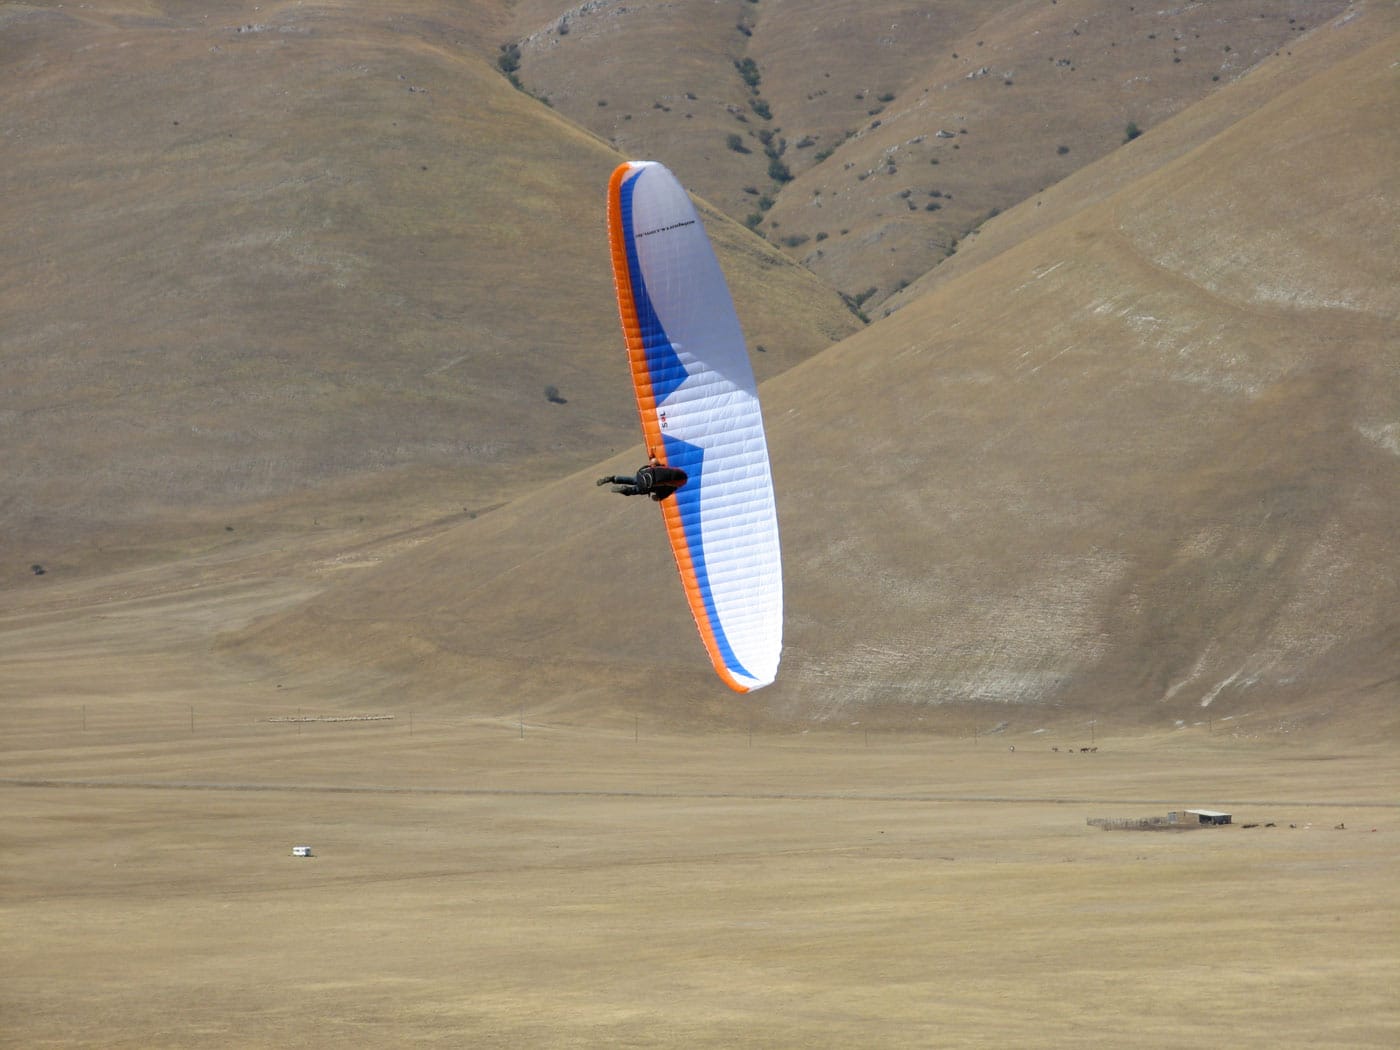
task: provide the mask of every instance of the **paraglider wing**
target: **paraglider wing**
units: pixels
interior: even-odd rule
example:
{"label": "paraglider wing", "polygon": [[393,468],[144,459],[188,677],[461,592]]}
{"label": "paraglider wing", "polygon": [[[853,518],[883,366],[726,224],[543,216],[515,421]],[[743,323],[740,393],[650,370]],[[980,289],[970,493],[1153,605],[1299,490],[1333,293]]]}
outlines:
{"label": "paraglider wing", "polygon": [[744,339],[723,274],[690,197],[669,170],[656,162],[629,162],[617,167],[610,182],[608,202],[609,230],[618,302],[644,435],[649,448],[666,464],[686,471],[690,481],[660,505],[690,607],[717,674],[736,691],[747,692],[773,682],[781,653],[782,589],[779,537],[768,456],[756,386]]}

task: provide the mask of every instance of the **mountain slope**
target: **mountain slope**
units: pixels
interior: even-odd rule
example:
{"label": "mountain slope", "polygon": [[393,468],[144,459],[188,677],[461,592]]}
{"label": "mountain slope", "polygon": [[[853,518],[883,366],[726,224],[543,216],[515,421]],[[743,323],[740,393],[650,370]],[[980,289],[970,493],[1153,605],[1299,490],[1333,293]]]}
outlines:
{"label": "mountain slope", "polygon": [[[909,527],[865,529],[862,563],[886,575],[873,587],[839,569],[813,579],[830,603],[845,602],[853,624],[883,612],[890,634],[834,663],[824,658],[812,683],[842,679],[853,695],[876,695],[863,682],[915,699],[973,697],[1046,703],[1121,701],[1149,717],[1190,717],[1204,705],[1235,711],[1278,698],[1394,694],[1397,594],[1395,538],[1386,521],[1400,488],[1392,426],[1397,413],[1397,259],[1377,238],[1396,221],[1396,137],[1383,118],[1394,100],[1393,39],[1283,95],[1197,150],[910,306],[878,329],[883,353],[858,336],[778,388],[798,402],[820,396],[820,373],[866,351],[879,358],[889,424],[869,455],[872,467],[888,455],[898,477],[928,470],[930,478],[899,499]],[[1323,127],[1334,146],[1301,151],[1294,144]],[[882,499],[858,470],[850,486],[861,498]],[[1330,162],[1350,142],[1345,175]],[[831,641],[830,627],[813,628],[813,638]]]}
{"label": "mountain slope", "polygon": [[747,221],[842,292],[873,307],[940,264],[985,220],[1117,149],[1132,128],[1147,131],[1319,31],[1338,17],[1365,7],[1342,0],[1229,0],[1164,7],[1105,0],[1014,0],[913,3],[902,0],[739,0],[685,6],[659,0],[589,3],[573,8],[537,0],[518,11],[520,78],[566,115],[627,152],[667,157],[686,183],[738,220]]}
{"label": "mountain slope", "polygon": [[[797,720],[895,717],[988,703],[1033,720],[1095,715],[1156,724],[1264,710],[1272,719],[1389,717],[1400,675],[1400,544],[1392,524],[1400,482],[1394,420],[1400,417],[1400,261],[1385,238],[1398,216],[1394,59],[1397,28],[1392,14],[1371,24],[1391,34],[1341,63],[1323,55],[1312,76],[1190,150],[764,386],[789,581],[787,644],[780,680],[755,701],[769,715]],[[353,659],[396,670],[415,695],[488,711],[506,695],[562,713],[648,708],[680,723],[732,703],[713,682],[691,630],[654,515],[592,492],[581,474],[367,572],[236,643],[307,667]]]}
{"label": "mountain slope", "polygon": [[[0,288],[7,307],[0,352],[9,380],[0,391],[0,421],[8,467],[0,517],[0,563],[19,575],[31,564],[113,566],[126,550],[223,536],[225,524],[262,529],[270,515],[416,517],[490,506],[538,480],[569,472],[637,440],[608,268],[602,201],[617,154],[509,84],[480,46],[502,5],[401,4],[366,11],[333,3],[248,4],[242,8],[108,3],[74,9],[12,5],[4,11],[0,86],[17,104],[6,111]],[[716,242],[754,341],[759,374],[775,374],[859,327],[837,295],[735,224],[715,220]]]}
{"label": "mountain slope", "polygon": [[1103,161],[1078,170],[1033,196],[1028,205],[984,223],[962,240],[956,253],[882,304],[880,312],[885,314],[939,285],[972,270],[996,255],[1159,167],[1184,155],[1283,93],[1293,89],[1328,65],[1347,59],[1391,26],[1391,8],[1380,3],[1351,3],[1346,13],[1300,34],[1291,46],[1263,59],[1248,76],[1232,82],[1230,91],[1215,91],[1193,106],[1190,120],[1168,121],[1104,157]]}

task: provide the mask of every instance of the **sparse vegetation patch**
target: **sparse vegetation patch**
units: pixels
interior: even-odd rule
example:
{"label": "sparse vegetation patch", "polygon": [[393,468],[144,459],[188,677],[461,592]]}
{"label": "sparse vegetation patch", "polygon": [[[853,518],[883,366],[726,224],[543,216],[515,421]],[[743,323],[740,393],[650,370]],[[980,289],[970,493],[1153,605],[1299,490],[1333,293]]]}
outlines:
{"label": "sparse vegetation patch", "polygon": [[757,64],[754,59],[747,57],[735,62],[735,66],[744,82],[751,90],[756,92],[761,80]]}
{"label": "sparse vegetation patch", "polygon": [[522,87],[517,74],[521,63],[521,54],[519,45],[516,43],[500,44],[500,53],[497,59],[497,67],[517,89]]}

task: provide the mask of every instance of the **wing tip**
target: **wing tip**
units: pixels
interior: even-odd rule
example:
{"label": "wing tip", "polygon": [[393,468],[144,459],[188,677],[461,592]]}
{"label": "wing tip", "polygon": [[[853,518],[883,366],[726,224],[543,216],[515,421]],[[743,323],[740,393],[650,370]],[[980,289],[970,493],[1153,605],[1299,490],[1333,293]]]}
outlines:
{"label": "wing tip", "polygon": [[755,692],[773,683],[776,678],[776,671],[766,677],[757,677],[747,674],[737,674],[733,671],[719,662],[715,662],[715,669],[722,681],[732,690],[737,693],[743,694]]}

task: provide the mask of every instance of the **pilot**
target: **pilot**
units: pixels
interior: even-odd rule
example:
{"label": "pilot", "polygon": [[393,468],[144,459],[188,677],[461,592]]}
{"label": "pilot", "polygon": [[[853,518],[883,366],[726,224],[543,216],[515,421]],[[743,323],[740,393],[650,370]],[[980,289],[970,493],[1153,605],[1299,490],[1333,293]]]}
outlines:
{"label": "pilot", "polygon": [[688,481],[688,476],[683,470],[663,465],[653,453],[648,463],[640,468],[634,476],[612,475],[599,478],[596,484],[600,486],[612,484],[612,491],[626,496],[639,495],[649,495],[652,500],[659,502],[668,498]]}

